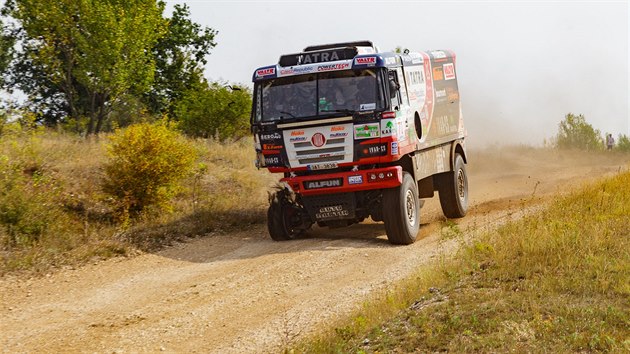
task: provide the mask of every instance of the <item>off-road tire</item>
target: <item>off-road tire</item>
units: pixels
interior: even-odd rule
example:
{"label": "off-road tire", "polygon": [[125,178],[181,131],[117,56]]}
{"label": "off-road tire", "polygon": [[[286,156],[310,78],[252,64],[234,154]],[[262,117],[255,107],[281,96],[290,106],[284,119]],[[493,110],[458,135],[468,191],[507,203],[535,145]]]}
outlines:
{"label": "off-road tire", "polygon": [[291,213],[295,210],[283,200],[282,192],[278,192],[273,195],[267,214],[267,224],[270,237],[275,241],[284,241],[293,239],[300,234],[303,230],[299,230],[292,227],[290,221]]}
{"label": "off-road tire", "polygon": [[448,218],[460,218],[465,216],[468,208],[468,184],[466,168],[463,158],[460,154],[455,154],[454,167],[453,171],[444,174],[440,176],[440,180],[438,186],[438,190],[440,202],[444,215]]}
{"label": "off-road tire", "polygon": [[418,197],[418,187],[412,176],[407,172],[403,172],[403,178],[402,183],[399,187],[387,189],[383,191],[382,205],[383,209],[383,219],[389,243],[406,245],[411,244],[416,240],[420,225],[420,203]]}

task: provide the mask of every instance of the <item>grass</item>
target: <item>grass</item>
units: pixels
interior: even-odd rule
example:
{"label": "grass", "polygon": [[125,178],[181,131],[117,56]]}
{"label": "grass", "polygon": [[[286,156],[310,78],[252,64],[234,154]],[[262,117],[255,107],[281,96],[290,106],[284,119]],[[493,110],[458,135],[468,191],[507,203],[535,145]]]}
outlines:
{"label": "grass", "polygon": [[[432,267],[419,271],[418,275],[365,303],[357,313],[336,323],[330,329],[286,351],[301,353],[333,353],[479,352],[630,352],[630,172],[624,172],[554,201],[546,210],[513,222],[469,241],[453,259],[443,259]],[[442,235],[450,239],[459,233],[452,225],[446,224]]]}
{"label": "grass", "polygon": [[92,260],[156,250],[177,240],[223,230],[240,229],[264,222],[268,187],[278,178],[265,170],[257,171],[253,164],[254,157],[251,138],[233,142],[220,142],[212,140],[188,140],[199,153],[198,167],[193,175],[182,181],[180,190],[171,202],[172,211],[149,210],[129,225],[123,225],[116,219],[112,204],[101,188],[104,175],[103,167],[106,161],[105,145],[109,140],[106,135],[91,139],[50,131],[17,131],[3,132],[0,142],[0,275],[18,272],[41,273],[56,267],[81,264]]}

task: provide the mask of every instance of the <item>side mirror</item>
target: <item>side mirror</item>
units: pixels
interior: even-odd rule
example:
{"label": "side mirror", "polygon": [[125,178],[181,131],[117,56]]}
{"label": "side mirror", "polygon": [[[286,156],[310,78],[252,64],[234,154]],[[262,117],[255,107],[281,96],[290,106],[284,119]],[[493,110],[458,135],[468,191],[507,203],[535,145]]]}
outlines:
{"label": "side mirror", "polygon": [[389,82],[390,98],[395,98],[396,96],[396,94],[400,86],[395,81],[390,79]]}

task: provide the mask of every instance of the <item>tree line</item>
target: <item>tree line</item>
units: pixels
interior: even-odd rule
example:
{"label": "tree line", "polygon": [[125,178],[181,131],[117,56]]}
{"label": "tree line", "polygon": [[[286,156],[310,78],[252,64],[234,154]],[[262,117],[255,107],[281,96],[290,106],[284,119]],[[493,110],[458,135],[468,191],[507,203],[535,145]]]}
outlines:
{"label": "tree line", "polygon": [[[558,133],[555,138],[555,146],[564,149],[576,149],[596,151],[605,149],[607,142],[599,130],[595,129],[592,125],[587,122],[584,114],[579,114],[567,113],[565,117],[559,124],[559,128]],[[619,134],[617,138],[614,142],[614,150],[626,152],[630,152],[630,138],[624,134]],[[606,136],[611,135],[607,133]]]}
{"label": "tree line", "polygon": [[[1,11],[0,24],[0,88],[10,92],[23,92],[27,99],[13,108],[33,114],[37,123],[90,135],[129,125],[137,122],[164,119],[174,122],[188,135],[204,137],[213,136],[223,139],[246,134],[251,103],[251,94],[248,89],[206,80],[203,75],[206,58],[217,44],[218,31],[192,22],[188,5],[175,5],[171,17],[165,16],[165,2],[156,0],[7,0]],[[6,120],[7,102],[3,102]]]}

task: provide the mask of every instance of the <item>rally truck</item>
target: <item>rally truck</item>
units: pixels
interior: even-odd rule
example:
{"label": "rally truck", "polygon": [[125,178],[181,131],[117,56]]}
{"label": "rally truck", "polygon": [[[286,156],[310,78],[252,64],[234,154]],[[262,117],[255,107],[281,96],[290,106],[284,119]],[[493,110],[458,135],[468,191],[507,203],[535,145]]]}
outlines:
{"label": "rally truck", "polygon": [[464,127],[458,87],[455,54],[447,50],[416,52],[382,52],[369,41],[352,42],[310,46],[298,53],[281,55],[277,64],[256,69],[253,75],[254,86],[251,125],[257,157],[256,166],[284,176],[271,196],[268,212],[268,230],[272,239],[276,241],[294,239],[317,223],[321,227],[342,227],[368,219],[384,222],[388,240],[394,244],[412,244],[419,233],[421,198],[431,198],[437,190],[444,215],[448,218],[461,218],[467,213],[468,201],[467,162]]}

